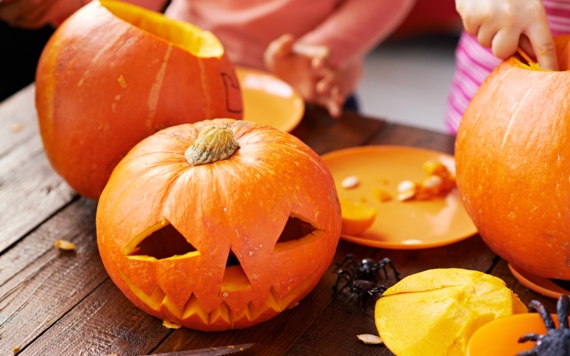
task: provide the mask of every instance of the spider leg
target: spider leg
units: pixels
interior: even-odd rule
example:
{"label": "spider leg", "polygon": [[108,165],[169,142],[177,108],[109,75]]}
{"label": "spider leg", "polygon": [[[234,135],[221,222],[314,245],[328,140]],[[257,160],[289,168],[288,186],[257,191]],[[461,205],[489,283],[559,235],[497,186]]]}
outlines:
{"label": "spider leg", "polygon": [[395,268],[393,262],[388,258],[384,258],[376,264],[372,268],[374,272],[379,271],[377,270],[383,269],[385,276],[386,280],[388,280],[388,274],[387,270],[386,265],[390,265],[393,271],[395,276],[398,281],[400,280],[399,275],[399,274]]}
{"label": "spider leg", "polygon": [[568,305],[570,301],[570,298],[566,295],[562,295],[559,299],[557,303],[557,310],[559,325],[560,325],[559,329],[569,329],[568,314],[567,316],[568,310]]}
{"label": "spider leg", "polygon": [[[343,289],[351,284],[350,278],[347,277],[343,274],[348,273],[344,270],[340,270],[337,276],[337,280],[334,286],[333,287],[333,298],[335,298]],[[342,279],[346,282],[340,290],[337,290],[339,284]]]}
{"label": "spider leg", "polygon": [[518,343],[524,343],[528,341],[537,341],[540,337],[542,335],[530,333],[524,335],[519,338]]}
{"label": "spider leg", "polygon": [[347,280],[347,284],[346,282],[338,291],[334,290],[336,291],[333,293],[333,299],[337,297],[344,289],[349,288],[351,287],[351,283]]}
{"label": "spider leg", "polygon": [[529,303],[529,312],[533,312],[534,311],[538,312],[538,313],[544,322],[545,326],[547,330],[552,330],[556,329],[555,325],[549,313],[540,302],[534,300]]}
{"label": "spider leg", "polygon": [[342,262],[336,264],[333,268],[334,269],[339,269],[345,262],[349,261],[349,262],[351,261],[355,263],[356,263],[352,254],[347,254],[343,260]]}

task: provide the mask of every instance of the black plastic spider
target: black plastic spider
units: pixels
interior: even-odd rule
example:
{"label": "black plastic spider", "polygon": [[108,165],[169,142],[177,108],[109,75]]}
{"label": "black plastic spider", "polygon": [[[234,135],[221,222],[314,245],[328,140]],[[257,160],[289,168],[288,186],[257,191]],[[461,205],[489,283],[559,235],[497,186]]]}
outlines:
{"label": "black plastic spider", "polygon": [[539,302],[534,299],[529,305],[529,312],[536,311],[543,320],[547,330],[547,335],[531,334],[524,335],[519,339],[519,343],[523,343],[527,341],[536,341],[536,345],[533,349],[519,353],[517,356],[570,356],[570,332],[568,320],[568,307],[570,299],[567,295],[562,295],[559,299],[557,305],[557,313],[560,326],[557,330],[548,310]]}
{"label": "black plastic spider", "polygon": [[[345,289],[348,288],[352,294],[357,294],[360,298],[359,305],[364,305],[364,311],[367,310],[370,299],[373,294],[385,292],[387,288],[383,286],[377,286],[376,283],[366,280],[358,279],[356,273],[347,269],[342,269],[337,272],[337,281],[333,289],[334,290],[333,297],[334,298]],[[346,283],[338,290],[338,285],[343,279]]]}
{"label": "black plastic spider", "polygon": [[352,254],[348,254],[342,262],[336,264],[334,269],[340,269],[339,272],[344,270],[340,268],[346,263],[345,270],[352,268],[353,275],[355,275],[357,280],[370,280],[375,282],[373,283],[377,283],[376,272],[382,269],[385,274],[385,278],[388,279],[388,274],[387,270],[386,265],[390,265],[394,273],[397,280],[399,280],[398,273],[395,268],[392,262],[389,258],[385,258],[376,263],[370,258],[366,258],[362,260],[360,264],[357,263]]}

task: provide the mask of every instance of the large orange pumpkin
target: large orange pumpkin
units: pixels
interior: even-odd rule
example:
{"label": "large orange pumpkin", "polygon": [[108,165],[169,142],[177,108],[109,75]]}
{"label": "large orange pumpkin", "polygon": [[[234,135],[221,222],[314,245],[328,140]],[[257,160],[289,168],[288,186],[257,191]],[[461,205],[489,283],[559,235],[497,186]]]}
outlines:
{"label": "large orange pumpkin", "polygon": [[114,167],[131,148],[145,137],[165,127],[220,117],[242,119],[241,94],[237,78],[220,42],[212,34],[187,23],[171,20],[161,15],[129,4],[111,1],[91,2],[74,14],[55,32],[42,53],[36,76],[36,102],[42,139],[47,156],[54,169],[80,194],[97,200]]}
{"label": "large orange pumpkin", "polygon": [[465,206],[483,238],[492,250],[508,261],[536,275],[547,278],[570,280],[570,77],[568,55],[569,35],[555,38],[561,71],[557,72],[541,70],[537,65],[528,65],[513,57],[498,66],[483,84],[472,100],[463,118],[456,141],[457,184]]}
{"label": "large orange pumpkin", "polygon": [[248,122],[224,119],[177,126],[163,130],[139,143],[116,167],[100,199],[97,214],[97,231],[99,248],[105,266],[113,281],[135,305],[156,317],[194,329],[209,331],[243,328],[265,321],[294,305],[309,293],[327,269],[335,253],[341,230],[341,216],[335,185],[330,173],[317,154],[295,137],[272,128]]}

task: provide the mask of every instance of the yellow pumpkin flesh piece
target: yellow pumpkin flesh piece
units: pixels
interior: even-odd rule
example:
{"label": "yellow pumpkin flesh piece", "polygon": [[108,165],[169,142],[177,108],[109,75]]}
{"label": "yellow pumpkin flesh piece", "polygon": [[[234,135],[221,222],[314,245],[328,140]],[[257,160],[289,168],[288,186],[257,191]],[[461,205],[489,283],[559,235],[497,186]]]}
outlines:
{"label": "yellow pumpkin flesh piece", "polygon": [[386,291],[376,305],[375,318],[379,334],[389,349],[398,356],[465,356],[468,340],[476,330],[485,324],[498,318],[528,312],[526,307],[501,279],[480,272],[460,269],[433,269],[407,277]]}
{"label": "yellow pumpkin flesh piece", "polygon": [[342,217],[342,233],[353,236],[359,235],[372,225],[378,212],[376,208],[367,206],[360,203],[354,203],[345,199],[341,199],[340,201]]}

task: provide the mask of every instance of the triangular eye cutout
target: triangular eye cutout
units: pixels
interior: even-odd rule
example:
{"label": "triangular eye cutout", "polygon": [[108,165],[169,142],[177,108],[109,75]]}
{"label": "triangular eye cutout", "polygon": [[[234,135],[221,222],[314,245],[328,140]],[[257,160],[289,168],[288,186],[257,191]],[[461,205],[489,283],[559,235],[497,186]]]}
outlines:
{"label": "triangular eye cutout", "polygon": [[186,240],[182,234],[175,229],[172,225],[169,224],[153,232],[138,243],[131,253],[127,254],[131,256],[144,256],[153,257],[160,260],[171,257],[184,255],[190,252],[197,251],[197,249]]}
{"label": "triangular eye cutout", "polygon": [[324,231],[313,225],[305,219],[298,218],[292,214],[289,218],[274,248],[274,252],[278,252],[290,249],[303,244],[311,242],[319,238],[323,235]]}
{"label": "triangular eye cutout", "polygon": [[278,243],[286,242],[294,240],[298,240],[314,232],[317,228],[313,227],[311,224],[300,219],[292,216],[290,216],[277,242]]}

